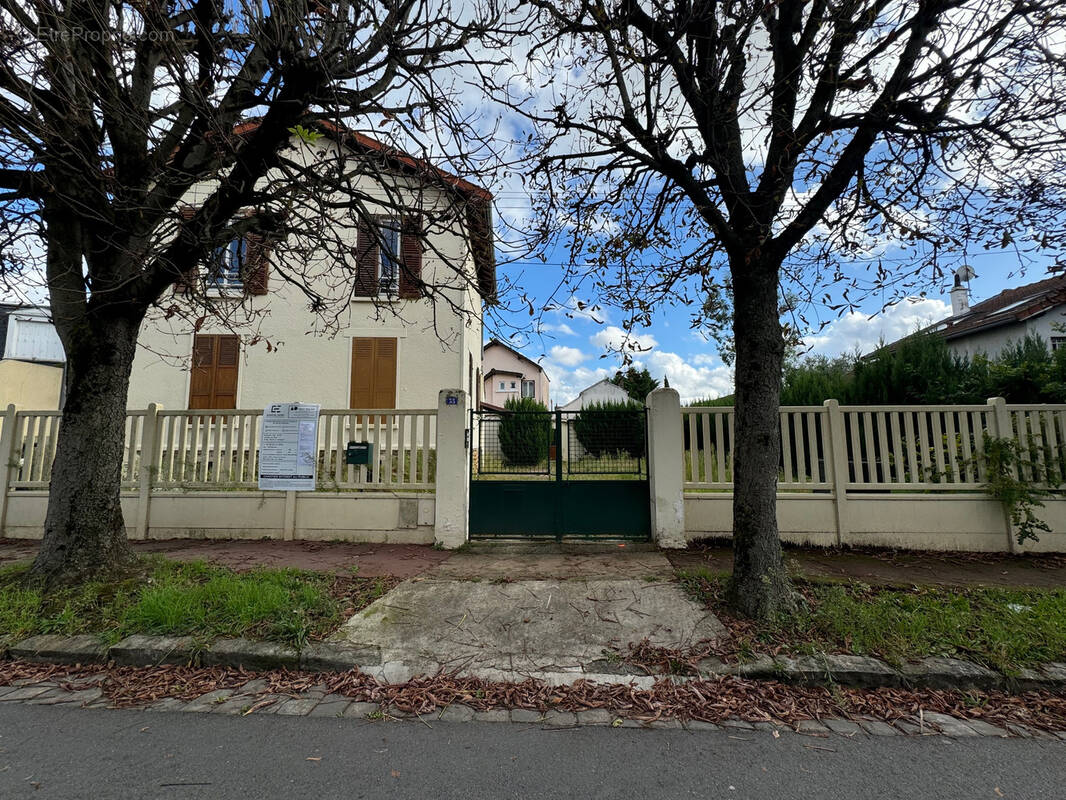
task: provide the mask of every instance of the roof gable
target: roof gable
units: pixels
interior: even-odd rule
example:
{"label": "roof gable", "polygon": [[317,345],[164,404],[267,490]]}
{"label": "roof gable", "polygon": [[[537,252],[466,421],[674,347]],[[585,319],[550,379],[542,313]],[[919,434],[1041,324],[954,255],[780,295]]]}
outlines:
{"label": "roof gable", "polygon": [[544,371],[542,366],[525,355],[497,339],[492,338],[483,346],[483,351],[495,346],[499,347],[510,353],[516,357],[528,363],[544,375],[545,379],[550,382],[550,379]]}
{"label": "roof gable", "polygon": [[1057,306],[1066,304],[1066,275],[1058,275],[1044,280],[1002,291],[996,295],[973,305],[965,314],[947,318],[933,325],[927,330],[935,332],[950,340],[978,331],[1024,321],[1040,315]]}

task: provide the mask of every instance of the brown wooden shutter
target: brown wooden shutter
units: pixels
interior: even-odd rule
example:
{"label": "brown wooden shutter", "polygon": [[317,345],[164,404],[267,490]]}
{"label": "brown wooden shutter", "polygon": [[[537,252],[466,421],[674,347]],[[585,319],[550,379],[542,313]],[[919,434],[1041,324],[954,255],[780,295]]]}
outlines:
{"label": "brown wooden shutter", "polygon": [[397,338],[358,337],[353,339],[350,408],[395,408],[396,400]]}
{"label": "brown wooden shutter", "polygon": [[190,386],[189,409],[211,409],[213,379],[214,373],[216,336],[195,335],[193,345]]}
{"label": "brown wooden shutter", "polygon": [[353,338],[350,407],[355,408],[369,408],[373,405],[374,339],[370,338]]}
{"label": "brown wooden shutter", "polygon": [[401,256],[399,282],[399,297],[406,299],[417,299],[423,296],[422,267],[422,255],[423,251],[421,223],[421,216],[416,214],[404,216],[401,223]]}
{"label": "brown wooden shutter", "polygon": [[[199,266],[184,271],[181,276],[175,283],[175,292],[182,294],[190,294],[195,291],[199,275]],[[181,224],[186,223],[195,216],[197,209],[192,207],[183,207],[179,209]]]}
{"label": "brown wooden shutter", "polygon": [[373,408],[396,408],[396,402],[397,338],[379,338],[375,340],[376,348],[374,364],[374,375]]}
{"label": "brown wooden shutter", "polygon": [[268,292],[270,244],[260,233],[249,233],[244,236],[247,242],[243,275],[243,282],[245,290],[249,295],[264,295]]}
{"label": "brown wooden shutter", "polygon": [[218,336],[217,359],[215,369],[213,392],[213,408],[220,409],[236,409],[240,345],[239,337],[234,335]]}
{"label": "brown wooden shutter", "polygon": [[239,337],[234,335],[198,335],[194,336],[189,404],[189,409],[236,409],[240,345]]}
{"label": "brown wooden shutter", "polygon": [[376,231],[368,220],[360,219],[357,231],[357,242],[355,254],[356,262],[356,274],[354,290],[354,295],[364,297],[376,297],[378,293],[378,273],[379,249]]}

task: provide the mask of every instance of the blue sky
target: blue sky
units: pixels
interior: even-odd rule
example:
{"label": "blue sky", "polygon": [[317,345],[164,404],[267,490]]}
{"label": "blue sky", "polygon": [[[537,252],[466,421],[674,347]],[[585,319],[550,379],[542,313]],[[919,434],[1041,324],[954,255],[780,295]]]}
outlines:
{"label": "blue sky", "polygon": [[[563,404],[574,398],[580,390],[602,378],[612,376],[622,361],[616,350],[625,334],[619,326],[623,311],[608,307],[582,311],[572,307],[543,313],[540,335],[515,331],[529,322],[528,312],[502,317],[502,326],[486,330],[486,335],[512,336],[512,342],[528,356],[541,363],[551,379],[551,404]],[[671,308],[657,312],[650,327],[633,332],[635,337],[648,350],[633,357],[638,366],[646,366],[660,382],[665,374],[686,400],[718,396],[732,392],[732,370],[722,362],[715,341],[708,341],[692,330],[684,308]],[[949,281],[939,285],[929,285],[924,298],[915,296],[879,314],[883,302],[880,295],[868,297],[860,305],[860,310],[836,317],[822,309],[821,316],[832,320],[826,327],[805,339],[810,352],[830,356],[857,349],[868,352],[883,338],[890,342],[924,325],[950,316]],[[1050,261],[1030,264],[1021,275],[1018,257],[1008,252],[977,252],[967,259],[978,275],[970,282],[971,304],[988,298],[1003,290],[1046,278]],[[521,286],[541,307],[552,297],[565,301],[575,295],[557,289],[563,273],[561,252],[546,254],[547,263],[527,262],[500,265],[500,276]],[[594,296],[575,296],[583,302],[595,303]]]}

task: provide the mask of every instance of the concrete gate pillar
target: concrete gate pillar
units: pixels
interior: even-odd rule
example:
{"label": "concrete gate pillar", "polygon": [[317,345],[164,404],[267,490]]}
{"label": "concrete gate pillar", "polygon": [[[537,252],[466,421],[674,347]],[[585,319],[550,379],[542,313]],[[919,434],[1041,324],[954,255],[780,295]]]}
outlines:
{"label": "concrete gate pillar", "polygon": [[683,480],[683,462],[684,446],[679,392],[671,388],[657,388],[647,396],[648,420],[648,455],[652,537],[660,548],[681,548],[686,547],[684,513]]}
{"label": "concrete gate pillar", "polygon": [[437,416],[436,447],[435,522],[434,538],[435,544],[446,549],[456,549],[467,542],[469,531],[469,484],[470,476],[469,453],[470,432],[467,393],[460,389],[444,389],[439,392]]}

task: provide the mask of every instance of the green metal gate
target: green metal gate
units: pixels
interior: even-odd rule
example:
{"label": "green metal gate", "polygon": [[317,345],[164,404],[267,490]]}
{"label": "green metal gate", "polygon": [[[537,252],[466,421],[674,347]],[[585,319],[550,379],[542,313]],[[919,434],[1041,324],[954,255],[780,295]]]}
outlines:
{"label": "green metal gate", "polygon": [[528,412],[514,411],[472,411],[471,419],[472,440],[471,457],[470,536],[475,539],[510,538],[561,539],[565,537],[650,539],[650,508],[647,459],[647,422],[645,409],[592,409],[581,411]]}

